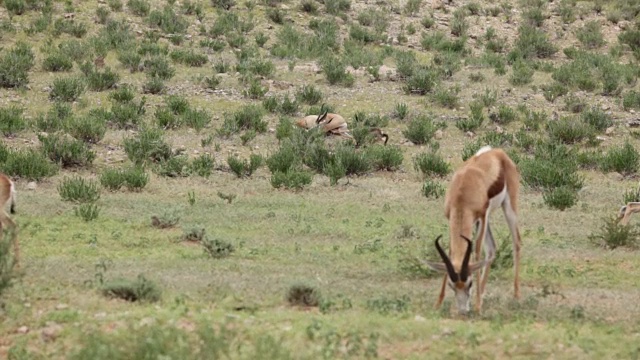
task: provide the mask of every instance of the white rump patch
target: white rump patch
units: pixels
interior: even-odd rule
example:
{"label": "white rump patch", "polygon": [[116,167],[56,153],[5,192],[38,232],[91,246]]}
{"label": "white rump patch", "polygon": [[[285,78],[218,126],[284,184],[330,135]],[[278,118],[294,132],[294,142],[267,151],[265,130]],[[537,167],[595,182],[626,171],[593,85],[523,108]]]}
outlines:
{"label": "white rump patch", "polygon": [[476,152],[475,156],[477,156],[483,153],[490,151],[493,148],[489,145],[485,145]]}

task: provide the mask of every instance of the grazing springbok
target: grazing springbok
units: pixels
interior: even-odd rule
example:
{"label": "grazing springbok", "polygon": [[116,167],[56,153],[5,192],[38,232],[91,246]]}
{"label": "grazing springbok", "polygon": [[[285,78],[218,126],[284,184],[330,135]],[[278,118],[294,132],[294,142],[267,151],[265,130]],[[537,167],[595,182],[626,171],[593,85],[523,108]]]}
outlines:
{"label": "grazing springbok", "polygon": [[618,220],[619,224],[623,226],[628,224],[630,220],[630,217],[632,214],[640,212],[640,202],[630,202],[625,205],[621,207],[618,216]]}
{"label": "grazing springbok", "polygon": [[0,213],[0,235],[6,226],[12,232],[14,249],[14,253],[17,265],[19,266],[19,247],[16,232],[17,228],[15,223],[5,211],[6,204],[10,202],[10,213],[15,214],[15,201],[16,195],[15,186],[9,177],[3,174],[0,174],[0,206],[1,204]]}
{"label": "grazing springbok", "polygon": [[[436,307],[440,306],[444,298],[446,285],[454,290],[459,314],[469,313],[470,289],[472,285],[472,274],[483,267],[482,275],[477,271],[477,288],[475,308],[480,312],[482,305],[482,298],[489,273],[489,269],[496,253],[496,245],[489,226],[489,214],[501,205],[511,233],[513,244],[515,277],[514,284],[514,296],[519,299],[519,272],[521,240],[517,222],[517,206],[520,176],[515,164],[503,150],[485,146],[463,164],[454,174],[446,194],[445,203],[445,215],[449,221],[450,248],[448,256],[439,244],[440,235],[434,243],[443,262],[425,262],[429,267],[445,274]],[[476,240],[475,263],[470,263],[472,248],[471,238],[474,227],[479,230]],[[482,242],[485,238],[485,260],[480,260]]]}

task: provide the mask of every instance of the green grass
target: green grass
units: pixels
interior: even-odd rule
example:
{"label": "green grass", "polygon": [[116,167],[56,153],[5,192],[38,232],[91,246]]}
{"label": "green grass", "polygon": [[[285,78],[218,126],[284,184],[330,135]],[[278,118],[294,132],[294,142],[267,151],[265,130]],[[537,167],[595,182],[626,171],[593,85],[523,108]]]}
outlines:
{"label": "green grass", "polygon": [[[280,1],[159,1],[53,2],[53,7],[34,7],[37,1],[4,0],[3,5],[12,16],[0,21],[0,74],[6,123],[0,126],[0,171],[13,177],[18,193],[15,220],[20,227],[21,274],[0,296],[0,359],[70,359],[207,358],[227,351],[229,359],[440,358],[638,358],[638,255],[635,246],[614,249],[590,238],[602,231],[602,218],[616,215],[625,191],[636,188],[638,130],[626,126],[640,107],[636,81],[640,42],[633,23],[618,32],[604,19],[635,17],[640,11],[636,2],[606,1],[599,16],[590,2],[544,1],[539,12],[523,2],[493,3],[483,0],[434,8],[424,1],[369,3],[341,0],[284,3]],[[504,146],[523,171],[519,208],[522,239],[521,299],[513,300],[510,234],[500,211],[491,216],[501,265],[491,272],[482,312],[463,319],[455,314],[455,299],[448,288],[443,308],[433,309],[442,279],[421,267],[420,259],[436,259],[432,240],[448,231],[443,195],[462,159],[487,142]],[[347,140],[293,128],[293,122],[322,106],[346,118],[350,130],[375,126],[391,136],[387,148],[380,144],[353,149]],[[296,177],[263,166],[235,175],[226,160],[260,156],[267,162],[287,142],[305,164],[295,163]],[[61,199],[64,180],[77,177],[102,185],[90,208]],[[579,154],[601,154],[585,166],[576,159],[553,163],[554,140]],[[437,150],[440,161],[428,168],[439,176],[426,180],[413,160]],[[561,185],[550,171],[576,170],[567,191],[542,191]],[[347,169],[360,155],[389,157],[361,170]],[[127,297],[149,294],[148,301],[133,302],[102,295],[108,286]],[[291,301],[291,290],[302,286],[314,295],[312,301]],[[168,227],[154,226],[152,219],[168,213],[180,221]],[[193,229],[207,230],[200,240],[184,237]],[[325,169],[321,156],[340,158]],[[632,217],[628,234],[636,234],[637,220]],[[97,56],[104,56],[104,68],[93,65]],[[66,139],[73,147],[45,139]],[[366,114],[357,125],[353,115]]]}

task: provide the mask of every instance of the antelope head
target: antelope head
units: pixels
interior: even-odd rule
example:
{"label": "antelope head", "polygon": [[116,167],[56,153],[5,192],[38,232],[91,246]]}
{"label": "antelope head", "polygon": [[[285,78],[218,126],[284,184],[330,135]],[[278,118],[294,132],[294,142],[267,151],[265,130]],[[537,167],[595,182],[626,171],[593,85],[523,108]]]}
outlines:
{"label": "antelope head", "polygon": [[437,262],[425,261],[426,264],[435,271],[442,272],[447,274],[447,285],[454,291],[458,310],[461,315],[465,315],[469,312],[470,306],[470,290],[472,286],[472,276],[473,272],[481,268],[485,265],[486,261],[482,261],[469,265],[472,249],[472,244],[471,240],[461,234],[463,239],[467,242],[467,248],[459,272],[456,272],[451,260],[439,244],[442,234],[435,239],[435,246],[443,262]]}

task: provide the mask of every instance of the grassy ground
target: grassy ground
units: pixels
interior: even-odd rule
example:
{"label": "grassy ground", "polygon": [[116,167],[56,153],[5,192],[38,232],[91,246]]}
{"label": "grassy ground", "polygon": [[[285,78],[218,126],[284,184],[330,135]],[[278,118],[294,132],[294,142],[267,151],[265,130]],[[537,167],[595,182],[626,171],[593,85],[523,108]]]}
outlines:
{"label": "grassy ground", "polygon": [[[423,177],[413,168],[412,157],[427,150],[427,145],[414,145],[402,135],[408,123],[393,118],[384,130],[405,155],[401,168],[393,172],[380,171],[342,179],[333,187],[326,175],[315,175],[311,184],[299,192],[271,187],[271,172],[264,166],[249,178],[239,179],[226,168],[228,155],[271,154],[279,148],[274,133],[268,130],[243,147],[237,135],[226,138],[216,136],[225,116],[246,104],[261,104],[242,95],[246,87],[235,70],[221,76],[215,91],[207,91],[198,78],[212,75],[211,63],[224,59],[234,66],[237,50],[228,45],[219,53],[198,48],[200,23],[210,28],[218,17],[211,2],[202,2],[202,20],[187,14],[189,40],[178,46],[159,39],[172,49],[191,48],[208,55],[209,63],[202,68],[179,65],[164,94],[148,94],[144,122],[154,125],[154,110],[170,93],[186,97],[192,106],[210,111],[212,122],[201,132],[186,128],[165,131],[165,138],[173,149],[183,148],[192,158],[207,151],[217,160],[212,176],[162,177],[151,171],[149,184],[140,192],[101,190],[99,218],[88,223],[73,214],[75,205],[61,200],[57,187],[64,177],[76,174],[95,180],[106,168],[129,166],[122,139],[136,135],[138,129],[110,129],[99,143],[91,146],[98,155],[91,166],[63,170],[39,181],[29,190],[29,179],[16,177],[19,211],[13,218],[20,224],[21,276],[0,296],[0,359],[62,359],[215,358],[218,353],[230,358],[274,359],[361,358],[409,359],[434,358],[639,358],[640,313],[638,281],[640,263],[633,247],[605,249],[588,238],[601,227],[603,217],[613,216],[622,204],[622,192],[636,185],[635,176],[580,169],[585,181],[576,205],[564,211],[550,209],[538,190],[525,186],[521,189],[520,224],[523,236],[522,299],[513,300],[513,271],[508,265],[508,248],[504,265],[492,272],[482,313],[465,318],[456,317],[450,293],[442,309],[433,309],[442,278],[412,264],[411,258],[433,256],[433,239],[448,230],[442,200],[421,196]],[[259,1],[251,11],[243,2],[233,9],[245,20],[251,12],[255,26],[245,37],[251,43],[259,31],[270,36],[260,54],[275,64],[275,73],[259,80],[270,90],[266,96],[292,94],[304,84],[313,84],[324,93],[323,100],[349,120],[358,111],[389,116],[397,103],[406,103],[413,114],[429,112],[448,124],[439,142],[441,155],[455,168],[462,163],[460,153],[474,139],[455,127],[455,118],[468,116],[468,104],[489,89],[497,90],[498,103],[569,116],[562,98],[549,103],[540,89],[551,81],[551,74],[537,69],[531,83],[519,87],[510,83],[511,65],[506,75],[496,75],[492,68],[474,62],[485,50],[479,39],[491,25],[511,50],[525,17],[523,4],[513,4],[512,15],[486,16],[495,3],[477,1],[483,13],[467,15],[469,53],[452,76],[438,82],[441,89],[459,86],[458,106],[451,108],[436,105],[432,92],[424,96],[406,94],[403,79],[374,81],[361,69],[355,72],[354,86],[330,86],[318,65],[321,59],[279,59],[269,54],[283,25],[273,23],[266,14],[274,8]],[[295,28],[309,32],[310,19],[334,19],[341,38],[349,38],[349,28],[366,9],[386,9],[391,49],[414,51],[421,61],[432,61],[436,54],[420,47],[421,32],[448,32],[459,4],[423,0],[413,16],[406,14],[407,3],[387,0],[376,4],[352,0],[350,9],[333,16],[325,14],[326,0],[315,16],[301,11],[297,0],[275,4]],[[3,52],[19,40],[26,41],[37,55],[25,89],[0,89],[0,104],[24,106],[28,128],[2,140],[10,149],[38,148],[36,117],[52,106],[47,89],[57,77],[81,73],[77,64],[66,74],[43,71],[44,45],[73,37],[52,35],[53,22],[45,31],[29,35],[24,31],[41,12],[34,10],[10,17],[6,0],[1,15],[16,31],[2,30]],[[580,45],[574,32],[590,20],[601,22],[605,45],[592,52],[606,54],[618,47],[618,35],[635,21],[623,18],[622,2],[558,1],[544,5],[544,31],[559,49]],[[637,87],[634,83],[622,85],[622,93],[614,96],[571,88],[570,93],[609,112],[614,126],[598,147],[601,152],[626,140],[636,147],[639,142],[625,122],[635,119],[635,110],[622,107],[621,95]],[[140,274],[159,285],[163,292],[159,302],[133,303],[101,296],[100,284],[119,278],[134,279]],[[104,26],[95,22],[97,4],[79,1],[53,2],[53,21],[70,12],[88,27],[86,41]],[[236,249],[229,257],[214,259],[206,255],[201,244],[181,240],[185,231],[203,227],[210,238],[228,242]],[[315,287],[323,297],[319,307],[290,306],[285,297],[291,286],[300,283]],[[104,62],[121,75],[120,83],[132,84],[140,93],[146,80],[144,73],[131,73],[119,62],[116,49],[108,52]],[[111,13],[111,18],[127,20],[139,41],[151,26],[125,2],[124,11]],[[72,105],[75,113],[109,105],[108,92],[87,91]],[[511,241],[501,213],[495,213],[491,225],[500,243]],[[151,216],[179,216],[177,226],[166,229],[153,228]],[[533,61],[558,67],[570,60],[561,50],[549,59]],[[562,20],[564,4],[574,9],[575,19],[569,23]],[[495,131],[496,125],[487,121],[472,137]],[[637,64],[629,49],[614,62]],[[521,119],[502,127],[511,134],[523,127]],[[425,30],[420,22],[426,15],[435,18],[434,28]],[[277,128],[278,115],[266,115],[269,129]],[[213,134],[215,143],[202,148],[201,139]],[[395,70],[395,57],[386,56],[383,64]],[[230,204],[219,197],[219,193],[237,195]],[[484,81],[471,82],[470,74],[483,73]],[[151,9],[160,9],[167,2],[151,0]],[[374,43],[365,48],[379,50],[385,45]],[[406,31],[411,23],[418,31],[413,35]],[[589,148],[583,143],[571,145],[577,149]],[[592,9],[604,2],[601,14]],[[437,181],[447,185],[450,175]],[[173,4],[178,13],[183,3]],[[305,115],[303,106],[295,116]],[[398,44],[398,35],[408,36]]]}

